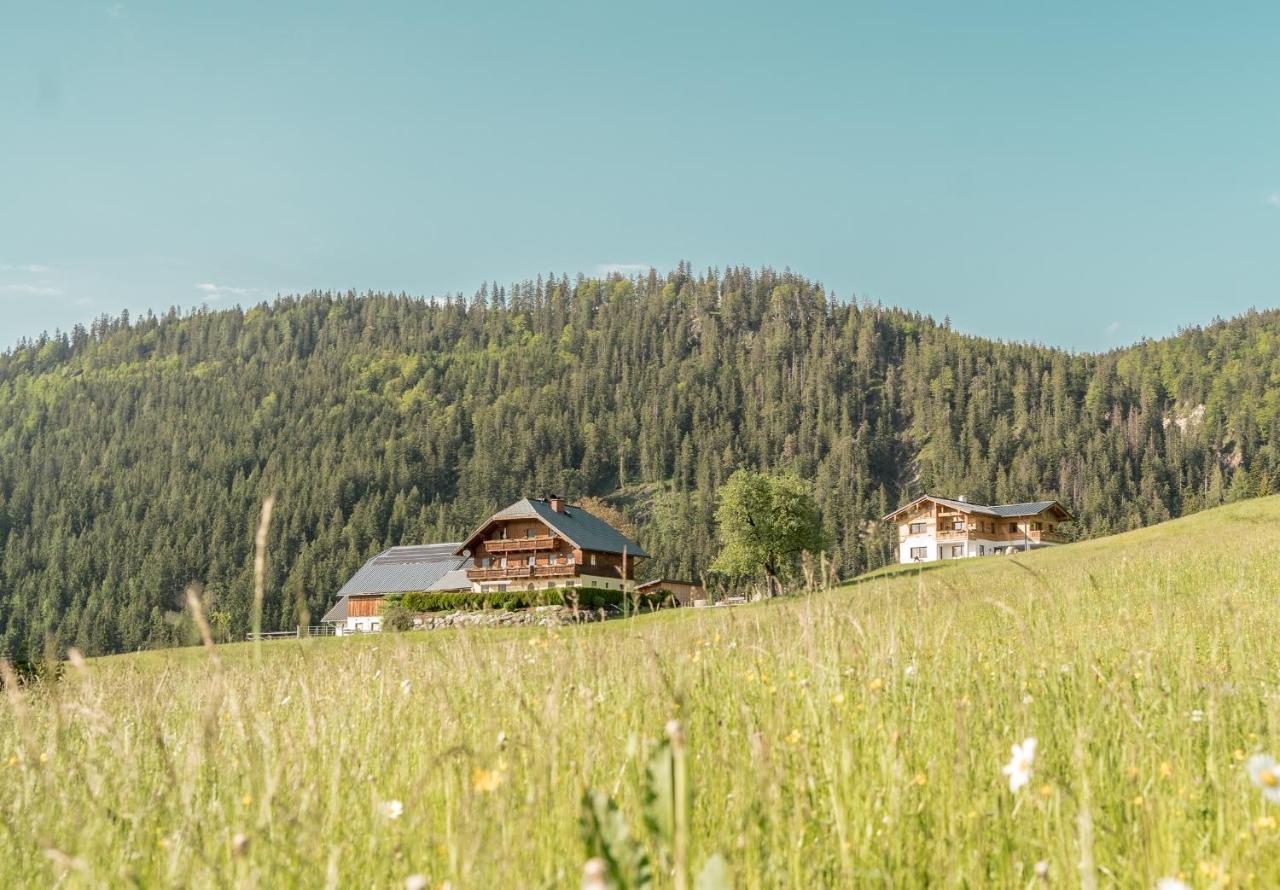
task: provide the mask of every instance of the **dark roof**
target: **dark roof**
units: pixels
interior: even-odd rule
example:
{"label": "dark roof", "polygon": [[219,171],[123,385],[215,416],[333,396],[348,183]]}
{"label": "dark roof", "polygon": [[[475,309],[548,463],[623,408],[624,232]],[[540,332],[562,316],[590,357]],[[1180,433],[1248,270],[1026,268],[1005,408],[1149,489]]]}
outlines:
{"label": "dark roof", "polygon": [[1048,500],[1000,505],[982,505],[956,499],[952,499],[930,495],[923,495],[886,515],[884,519],[888,519],[924,500],[932,500],[964,512],[1003,518],[1037,515],[1052,507],[1056,506],[1069,517],[1074,520],[1074,517],[1058,500]]}
{"label": "dark roof", "polygon": [[625,551],[629,557],[646,558],[650,556],[636,542],[626,537],[611,525],[579,507],[566,505],[556,512],[545,499],[523,498],[494,514],[475,530],[458,548],[458,552],[469,546],[495,521],[515,519],[539,519],[555,532],[582,550],[621,554]]}
{"label": "dark roof", "polygon": [[701,587],[701,583],[676,579],[662,578],[647,581],[637,585],[637,589],[641,589],[664,584],[676,584],[697,587]]}

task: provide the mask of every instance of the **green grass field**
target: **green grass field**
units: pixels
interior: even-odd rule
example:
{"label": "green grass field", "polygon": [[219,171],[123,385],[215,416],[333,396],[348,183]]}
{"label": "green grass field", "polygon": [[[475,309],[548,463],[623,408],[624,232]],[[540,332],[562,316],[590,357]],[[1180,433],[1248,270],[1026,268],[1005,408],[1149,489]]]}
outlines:
{"label": "green grass field", "polygon": [[[260,665],[248,644],[113,657],[68,670],[60,682],[8,690],[0,714],[0,886],[403,887],[411,874],[456,888],[578,887],[586,855],[578,828],[581,796],[588,786],[614,795],[638,832],[645,762],[671,718],[683,724],[694,796],[689,860],[723,853],[735,887],[1089,886],[1150,887],[1168,875],[1195,887],[1280,886],[1280,810],[1249,780],[1245,760],[1280,748],[1280,497],[1242,503],[1123,536],[1025,555],[964,561],[930,572],[889,575],[814,596],[729,609],[688,610],[563,630],[471,630],[262,644]],[[1029,782],[1014,794],[1003,771],[1014,743],[1039,740]]]}

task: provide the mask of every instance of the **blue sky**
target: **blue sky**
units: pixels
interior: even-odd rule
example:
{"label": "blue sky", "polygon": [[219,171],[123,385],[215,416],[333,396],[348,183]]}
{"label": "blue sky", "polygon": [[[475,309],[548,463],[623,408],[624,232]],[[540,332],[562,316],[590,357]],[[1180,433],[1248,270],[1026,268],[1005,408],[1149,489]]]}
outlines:
{"label": "blue sky", "polygon": [[837,292],[929,312],[973,333],[1086,349],[1107,348],[1247,309],[1280,306],[1280,5],[1168,4],[563,3],[389,4],[7,2],[0,16],[0,346],[107,312],[243,303],[313,288],[390,289],[428,296],[548,273],[692,262],[696,268],[734,264],[789,266]]}

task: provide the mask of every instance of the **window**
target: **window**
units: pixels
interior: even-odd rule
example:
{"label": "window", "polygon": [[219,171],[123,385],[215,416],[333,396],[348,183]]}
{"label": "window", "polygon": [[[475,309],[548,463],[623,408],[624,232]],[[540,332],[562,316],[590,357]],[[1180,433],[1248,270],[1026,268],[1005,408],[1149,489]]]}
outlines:
{"label": "window", "polygon": [[597,561],[596,558],[596,554],[592,553],[590,557],[590,565],[595,566]]}
{"label": "window", "polygon": [[910,550],[910,558],[917,561],[927,559],[927,547],[912,547]]}
{"label": "window", "polygon": [[508,568],[508,562],[507,557],[501,557],[500,564],[503,569]]}
{"label": "window", "polygon": [[953,530],[963,531],[965,527],[965,522],[961,519],[953,520],[952,526]]}
{"label": "window", "polygon": [[531,527],[526,530],[526,538],[532,539],[531,538],[535,537],[535,529]]}
{"label": "window", "polygon": [[1011,533],[1016,533],[1018,530],[1018,525],[1015,521],[1014,523],[1009,523],[1008,530]]}
{"label": "window", "polygon": [[536,565],[536,557],[532,555],[528,556],[528,567],[532,567]]}
{"label": "window", "polygon": [[1041,522],[1034,522],[1030,525],[1033,531],[1041,531]]}
{"label": "window", "polygon": [[501,526],[499,533],[499,539],[503,540],[507,539],[507,526]]}
{"label": "window", "polygon": [[951,545],[949,556],[952,558],[959,558],[965,556],[965,545],[961,544]]}
{"label": "window", "polygon": [[491,564],[491,560],[488,556],[481,558],[481,568],[489,568]]}
{"label": "window", "polygon": [[926,533],[926,522],[912,522],[909,527],[909,533],[913,535],[923,534]]}
{"label": "window", "polygon": [[979,544],[978,549],[978,555],[980,556],[985,555],[985,545]]}

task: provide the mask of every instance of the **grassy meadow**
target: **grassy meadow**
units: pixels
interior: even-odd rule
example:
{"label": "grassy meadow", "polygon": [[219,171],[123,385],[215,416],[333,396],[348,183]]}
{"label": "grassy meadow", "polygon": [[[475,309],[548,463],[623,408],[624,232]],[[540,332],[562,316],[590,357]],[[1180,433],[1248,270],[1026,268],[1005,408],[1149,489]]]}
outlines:
{"label": "grassy meadow", "polygon": [[[9,687],[0,705],[0,887],[405,887],[495,888],[579,887],[585,856],[578,825],[585,788],[614,796],[639,836],[645,763],[669,720],[681,721],[693,794],[688,860],[695,866],[715,851],[724,854],[734,887],[1151,887],[1168,876],[1194,887],[1280,886],[1280,805],[1268,803],[1244,767],[1250,756],[1280,749],[1280,497],[1241,503],[1123,536],[1025,555],[958,562],[931,571],[888,574],[811,596],[729,609],[687,610],[556,631],[483,629],[242,645],[118,656],[67,668],[60,682]],[[1013,745],[1038,740],[1028,782],[1015,793],[1003,772]]]}

